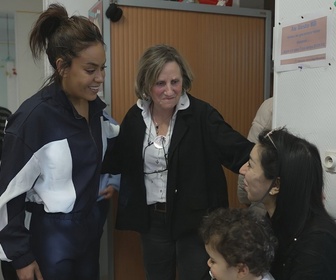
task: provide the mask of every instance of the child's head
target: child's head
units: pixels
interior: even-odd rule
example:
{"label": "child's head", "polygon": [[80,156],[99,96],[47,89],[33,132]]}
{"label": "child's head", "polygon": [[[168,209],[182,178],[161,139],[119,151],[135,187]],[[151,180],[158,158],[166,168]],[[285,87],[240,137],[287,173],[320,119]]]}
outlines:
{"label": "child's head", "polygon": [[273,234],[269,223],[261,217],[256,215],[247,209],[227,209],[221,208],[214,211],[204,218],[200,231],[202,237],[204,241],[206,249],[209,255],[208,265],[214,278],[218,280],[227,279],[236,279],[248,275],[255,277],[260,276],[268,271],[273,260],[275,248],[277,241]]}

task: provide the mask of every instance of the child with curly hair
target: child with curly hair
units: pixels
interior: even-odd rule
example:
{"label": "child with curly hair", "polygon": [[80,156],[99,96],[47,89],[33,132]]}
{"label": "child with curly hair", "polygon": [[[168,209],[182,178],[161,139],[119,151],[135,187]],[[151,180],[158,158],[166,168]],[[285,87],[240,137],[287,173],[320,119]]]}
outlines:
{"label": "child with curly hair", "polygon": [[273,259],[277,241],[267,220],[257,216],[255,213],[246,209],[229,209],[219,208],[204,218],[200,229],[200,233],[204,241],[206,250],[209,255],[208,266],[211,268],[209,272],[212,278],[218,280],[231,280],[235,279],[256,280],[274,280],[269,271]]}

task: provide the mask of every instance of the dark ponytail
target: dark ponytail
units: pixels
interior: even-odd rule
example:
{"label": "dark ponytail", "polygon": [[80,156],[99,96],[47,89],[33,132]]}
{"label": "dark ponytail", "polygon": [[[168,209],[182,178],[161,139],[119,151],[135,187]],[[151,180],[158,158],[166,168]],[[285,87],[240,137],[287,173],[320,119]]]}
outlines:
{"label": "dark ponytail", "polygon": [[[56,81],[61,82],[61,77],[60,72],[66,68],[70,67],[72,62],[73,58],[78,57],[80,52],[89,47],[95,44],[100,43],[104,45],[103,37],[98,27],[86,17],[80,16],[73,16],[69,18],[66,10],[61,4],[51,4],[45,12],[43,12],[37,20],[32,30],[31,30],[29,42],[33,57],[36,60],[40,58],[42,53],[46,51],[50,65],[53,67],[54,71],[53,75],[49,78],[49,83]],[[60,58],[64,61],[60,69],[56,69],[56,61]]]}

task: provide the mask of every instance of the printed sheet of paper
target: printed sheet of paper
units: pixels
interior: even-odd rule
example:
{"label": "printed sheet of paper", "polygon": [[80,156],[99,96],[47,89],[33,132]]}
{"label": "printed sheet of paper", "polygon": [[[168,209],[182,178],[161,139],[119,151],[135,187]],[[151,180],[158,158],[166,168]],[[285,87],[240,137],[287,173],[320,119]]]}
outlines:
{"label": "printed sheet of paper", "polygon": [[330,52],[330,40],[332,32],[331,31],[332,26],[331,22],[332,8],[323,12],[316,13],[302,16],[296,20],[285,20],[280,23],[277,39],[278,40],[275,44],[275,57],[274,64],[276,72],[298,70],[305,68],[318,67],[327,67],[330,60],[329,54]]}

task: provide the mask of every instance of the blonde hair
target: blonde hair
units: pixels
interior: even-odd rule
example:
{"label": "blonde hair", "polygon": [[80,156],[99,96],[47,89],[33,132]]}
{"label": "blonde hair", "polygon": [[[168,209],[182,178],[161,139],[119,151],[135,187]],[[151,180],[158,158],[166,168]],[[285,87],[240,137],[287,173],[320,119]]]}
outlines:
{"label": "blonde hair", "polygon": [[179,66],[181,71],[183,82],[182,87],[184,91],[190,90],[193,79],[193,74],[186,60],[182,56],[174,47],[162,44],[150,47],[146,50],[142,56],[139,61],[138,68],[138,72],[135,84],[135,92],[136,96],[140,99],[148,99],[150,96],[150,90],[157,80],[157,79],[166,63],[171,62],[176,62]]}

